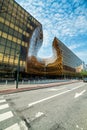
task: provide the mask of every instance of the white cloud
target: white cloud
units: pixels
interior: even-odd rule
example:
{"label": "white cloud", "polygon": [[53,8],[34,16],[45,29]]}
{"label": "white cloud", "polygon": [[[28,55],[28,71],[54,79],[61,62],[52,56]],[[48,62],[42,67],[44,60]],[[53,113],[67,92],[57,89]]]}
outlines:
{"label": "white cloud", "polygon": [[69,46],[68,47],[72,50],[76,49],[84,45],[80,44],[74,44]]}
{"label": "white cloud", "polygon": [[[44,53],[44,46],[50,46],[52,45],[53,37],[55,36],[64,41],[67,41],[68,45],[69,44],[71,44],[70,48],[74,50],[75,49],[80,47],[81,45],[75,44],[72,45],[72,41],[71,39],[71,43],[68,43],[68,39],[69,37],[73,37],[73,38],[77,36],[77,37],[82,34],[84,34],[83,35],[87,33],[87,13],[86,3],[84,3],[84,0],[83,1],[77,0],[71,0],[71,2],[70,2],[67,0],[61,0],[61,2],[57,0],[47,0],[46,2],[43,0],[21,0],[21,3],[20,0],[15,0],[17,1],[30,13],[39,21],[40,21],[43,26],[43,29],[44,39],[42,50],[41,50],[44,56],[47,53]],[[79,39],[79,38],[77,39],[78,41]],[[51,52],[50,49],[49,51]],[[86,53],[87,55],[87,52],[85,52]],[[76,41],[76,39],[74,40]],[[83,46],[83,43],[82,45]],[[82,54],[83,56],[83,53]]]}

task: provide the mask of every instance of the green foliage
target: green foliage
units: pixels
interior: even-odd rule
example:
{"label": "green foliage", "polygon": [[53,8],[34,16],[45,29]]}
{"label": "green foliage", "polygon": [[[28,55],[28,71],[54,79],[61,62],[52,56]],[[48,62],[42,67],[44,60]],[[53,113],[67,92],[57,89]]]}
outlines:
{"label": "green foliage", "polygon": [[82,69],[81,74],[84,78],[85,77],[87,76],[87,71],[83,70]]}

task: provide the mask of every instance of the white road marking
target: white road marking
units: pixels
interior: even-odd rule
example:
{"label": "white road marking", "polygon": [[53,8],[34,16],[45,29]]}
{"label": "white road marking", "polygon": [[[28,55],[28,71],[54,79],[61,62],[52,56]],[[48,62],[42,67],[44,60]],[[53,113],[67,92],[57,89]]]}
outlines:
{"label": "white road marking", "polygon": [[37,112],[39,113],[36,113],[35,117],[37,118],[42,116],[43,115],[45,114],[41,112]]}
{"label": "white road marking", "polygon": [[[18,124],[20,125],[20,129],[23,130],[28,130],[28,127],[27,127],[25,122],[23,121],[22,121]],[[30,123],[29,121],[28,123]],[[16,129],[15,128],[15,130],[16,130]]]}
{"label": "white road marking", "polygon": [[77,93],[75,94],[74,98],[76,98],[82,95],[83,95],[84,92],[86,92],[86,90],[81,91],[83,92]]}
{"label": "white road marking", "polygon": [[57,89],[55,88],[51,88],[47,90],[49,91],[58,91],[66,88],[64,87],[64,88]]}
{"label": "white road marking", "polygon": [[3,130],[21,130],[18,124],[16,122],[15,124]]}
{"label": "white road marking", "polygon": [[0,105],[0,110],[8,108],[10,106],[7,104],[3,104],[5,105]]}
{"label": "white road marking", "polygon": [[0,122],[10,118],[13,117],[13,113],[10,111],[2,114],[0,114]]}
{"label": "white road marking", "polygon": [[0,100],[0,103],[6,102],[6,100],[4,99],[2,100]]}
{"label": "white road marking", "polygon": [[0,99],[5,98],[2,96],[0,96]]}
{"label": "white road marking", "polygon": [[84,86],[85,85],[80,85],[80,86],[73,88],[70,90],[65,91],[54,95],[40,100],[33,102],[27,105],[29,106],[26,107],[30,107],[37,104],[45,101],[56,97],[61,95],[72,91]]}
{"label": "white road marking", "polygon": [[76,128],[79,128],[78,124],[77,126],[76,124]]}
{"label": "white road marking", "polygon": [[77,125],[76,124],[76,128],[80,129],[78,130],[83,130],[83,128],[82,128]]}

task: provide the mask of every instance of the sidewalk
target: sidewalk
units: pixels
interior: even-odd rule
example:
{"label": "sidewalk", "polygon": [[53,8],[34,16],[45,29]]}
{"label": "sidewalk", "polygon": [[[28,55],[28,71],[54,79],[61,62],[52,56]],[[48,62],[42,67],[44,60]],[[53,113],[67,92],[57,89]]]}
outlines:
{"label": "sidewalk", "polygon": [[20,92],[33,90],[45,88],[59,86],[69,84],[76,82],[81,82],[77,80],[69,80],[71,81],[59,82],[54,83],[50,83],[46,84],[48,83],[44,84],[19,84],[17,89],[16,90],[16,85],[15,84],[13,85],[0,85],[0,94],[7,94]]}

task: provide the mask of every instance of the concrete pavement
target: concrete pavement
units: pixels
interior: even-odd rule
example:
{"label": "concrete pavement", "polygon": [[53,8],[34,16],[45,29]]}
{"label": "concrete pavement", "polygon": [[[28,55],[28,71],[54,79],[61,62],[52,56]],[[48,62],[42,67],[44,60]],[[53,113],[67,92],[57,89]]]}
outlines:
{"label": "concrete pavement", "polygon": [[13,84],[7,85],[0,85],[0,94],[4,94],[13,93],[17,92],[15,93],[19,92],[33,90],[45,88],[51,87],[55,86],[53,87],[62,85],[66,84],[70,84],[76,82],[81,82],[77,80],[71,80],[65,81],[67,80],[59,82],[53,83],[48,83],[44,84],[46,83],[42,84],[19,84],[17,90],[16,88],[16,84],[11,85]]}

